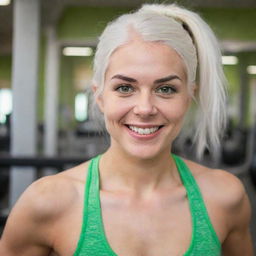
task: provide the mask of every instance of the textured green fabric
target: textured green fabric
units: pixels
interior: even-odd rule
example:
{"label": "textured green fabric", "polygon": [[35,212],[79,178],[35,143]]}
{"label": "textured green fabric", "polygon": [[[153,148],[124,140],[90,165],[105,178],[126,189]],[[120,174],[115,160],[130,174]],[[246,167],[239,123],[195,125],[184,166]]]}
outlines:
{"label": "textured green fabric", "polygon": [[[88,170],[86,186],[85,186],[83,222],[81,234],[76,251],[75,251],[74,256],[117,256],[111,248],[106,238],[102,221],[99,191],[99,174],[98,167],[100,156],[97,156],[91,160]],[[186,189],[192,217],[192,239],[189,248],[183,256],[217,256],[221,255],[221,245],[211,223],[200,191],[190,171],[182,159],[175,155],[172,155],[174,159],[182,181]]]}

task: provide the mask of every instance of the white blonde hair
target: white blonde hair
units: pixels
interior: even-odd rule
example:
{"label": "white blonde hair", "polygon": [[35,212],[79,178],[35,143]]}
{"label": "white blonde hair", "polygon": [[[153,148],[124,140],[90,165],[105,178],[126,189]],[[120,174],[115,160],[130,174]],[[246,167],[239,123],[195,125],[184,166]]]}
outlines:
{"label": "white blonde hair", "polygon": [[198,14],[173,4],[168,5],[160,4],[145,4],[136,12],[122,15],[107,26],[100,37],[94,60],[94,72],[93,83],[98,86],[96,97],[102,92],[104,85],[105,73],[109,62],[109,58],[116,49],[126,43],[131,39],[130,30],[131,27],[144,41],[161,42],[171,47],[180,55],[184,62],[187,70],[188,89],[191,93],[195,82],[198,87],[197,99],[198,107],[194,140],[197,146],[197,156],[201,157],[206,147],[216,151],[220,143],[220,136],[224,129],[226,122],[226,95],[225,86],[226,82],[222,67],[220,47],[214,34],[208,25],[202,19]]}

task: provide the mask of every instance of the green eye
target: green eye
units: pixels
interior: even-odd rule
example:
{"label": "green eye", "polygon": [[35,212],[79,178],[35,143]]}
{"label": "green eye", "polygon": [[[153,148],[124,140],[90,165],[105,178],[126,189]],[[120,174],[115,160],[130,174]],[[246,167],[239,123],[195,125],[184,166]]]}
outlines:
{"label": "green eye", "polygon": [[170,86],[163,86],[158,88],[157,87],[156,92],[162,94],[169,95],[176,92],[177,90],[174,88]]}
{"label": "green eye", "polygon": [[120,92],[121,93],[126,94],[130,93],[134,91],[133,87],[129,85],[120,85],[122,86],[118,86],[116,89],[116,91]]}

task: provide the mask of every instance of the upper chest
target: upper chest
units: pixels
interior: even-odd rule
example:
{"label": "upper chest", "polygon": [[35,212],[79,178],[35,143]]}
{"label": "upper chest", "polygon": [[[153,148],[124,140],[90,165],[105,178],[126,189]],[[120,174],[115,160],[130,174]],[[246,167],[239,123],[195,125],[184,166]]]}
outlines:
{"label": "upper chest", "polygon": [[[145,255],[149,256],[162,255],[183,255],[190,246],[193,232],[193,223],[189,203],[185,189],[182,188],[168,195],[164,195],[160,198],[154,198],[145,202],[135,198],[132,200],[124,196],[105,192],[101,192],[100,197],[100,201],[101,211],[94,214],[100,214],[97,222],[98,228],[103,230],[103,238],[108,245],[117,255],[128,256],[128,255],[139,256]],[[83,198],[81,198],[70,213],[65,216],[56,226],[56,234],[55,247],[59,255],[64,256],[68,256],[73,255],[77,247],[83,222]],[[218,219],[215,215],[214,222],[219,223]],[[88,225],[95,224],[89,222]],[[86,237],[83,239],[92,239]]]}
{"label": "upper chest", "polygon": [[[192,222],[189,207],[186,196],[186,192],[183,189],[178,192],[177,191],[171,196],[163,196],[162,199],[155,198],[144,201],[135,198],[131,199],[123,195],[114,195],[111,193],[101,192],[100,199],[101,212],[95,212],[95,215],[99,214],[97,223],[92,223],[89,219],[88,225],[97,225],[96,229],[102,229],[105,241],[117,255],[148,255],[178,255],[182,255],[189,246],[191,241],[192,231]],[[81,230],[83,223],[83,207],[77,205],[56,225],[56,233],[55,248],[59,255],[64,256],[73,255],[76,249],[80,236]],[[92,239],[90,237],[84,239]]]}
{"label": "upper chest", "polygon": [[181,189],[168,195],[165,193],[142,201],[139,197],[129,198],[125,198],[125,196],[118,196],[101,193],[101,204],[103,225],[108,244],[117,255],[145,255],[149,256],[154,255],[183,255],[190,244],[192,233],[192,221],[185,190]]}
{"label": "upper chest", "polygon": [[[179,188],[145,200],[140,200],[140,198],[132,198],[119,192],[113,193],[101,191],[99,196],[98,209],[96,201],[96,208],[92,209],[90,205],[84,205],[84,198],[82,192],[79,198],[68,213],[63,215],[63,218],[59,219],[55,226],[55,237],[54,246],[58,255],[65,256],[69,256],[73,255],[77,247],[80,236],[83,223],[87,217],[88,212],[83,210],[89,207],[92,215],[96,216],[97,222],[92,223],[88,219],[87,226],[92,225],[101,232],[100,238],[110,249],[111,253],[114,251],[117,255],[126,256],[141,256],[145,255],[149,256],[162,255],[183,255],[189,248],[194,230],[191,208],[191,204],[195,203],[188,200],[187,192],[184,186],[180,186]],[[210,200],[206,192],[204,195],[204,200],[213,226],[219,237],[220,242],[225,239],[225,216],[223,216],[214,202]],[[91,239],[90,235],[83,238],[85,240]]]}

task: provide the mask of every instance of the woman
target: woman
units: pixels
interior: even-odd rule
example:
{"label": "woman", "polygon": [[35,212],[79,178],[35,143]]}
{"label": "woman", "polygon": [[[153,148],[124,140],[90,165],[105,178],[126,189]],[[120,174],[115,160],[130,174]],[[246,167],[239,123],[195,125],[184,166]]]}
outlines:
{"label": "woman", "polygon": [[197,145],[197,154],[201,155],[206,146],[217,147],[219,142],[219,136],[225,122],[225,93],[223,85],[224,78],[221,66],[219,49],[215,37],[209,28],[198,15],[175,5],[145,5],[135,13],[122,16],[107,26],[100,39],[95,57],[93,87],[97,104],[104,117],[106,128],[110,135],[111,145],[105,153],[83,164],[54,176],[43,178],[31,185],[22,196],[11,213],[2,237],[0,251],[2,255],[39,256],[49,255],[74,256],[101,255],[140,256],[190,255],[203,256],[227,255],[234,256],[253,256],[252,245],[249,231],[250,207],[245,191],[239,180],[225,171],[211,169],[170,154],[170,147],[182,128],[185,117],[193,99],[197,101],[201,110],[195,134]]}

